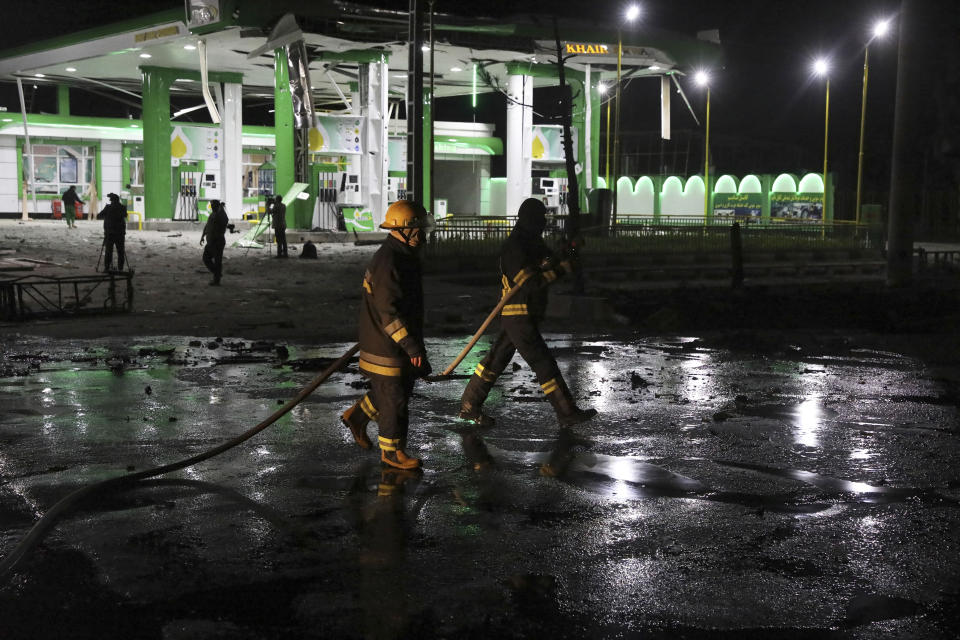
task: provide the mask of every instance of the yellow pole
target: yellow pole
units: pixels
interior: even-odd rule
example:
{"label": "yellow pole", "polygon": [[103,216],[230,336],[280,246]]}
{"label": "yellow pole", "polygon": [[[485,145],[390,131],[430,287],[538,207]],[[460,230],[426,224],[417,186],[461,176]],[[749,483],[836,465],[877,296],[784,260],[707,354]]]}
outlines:
{"label": "yellow pole", "polygon": [[605,168],[606,168],[605,177],[605,184],[606,188],[610,189],[609,177],[610,179],[610,134],[611,100],[609,97],[607,101],[606,127]]}
{"label": "yellow pole", "polygon": [[859,224],[861,209],[862,181],[862,173],[865,125],[865,112],[868,82],[868,65],[869,43],[865,49],[863,76],[860,131],[856,196],[855,215],[855,223]]}
{"label": "yellow pole", "polygon": [[614,183],[612,187],[613,191],[612,196],[613,205],[612,218],[611,222],[616,224],[618,206],[617,189],[616,185],[619,166],[619,139],[620,117],[621,88],[620,84],[621,78],[622,44],[622,32],[618,27],[617,71],[616,88],[615,127],[614,134],[613,162],[614,170],[613,179]]}
{"label": "yellow pole", "polygon": [[710,188],[709,175],[709,146],[710,124],[710,87],[707,85],[706,108],[705,148],[704,169],[705,195],[704,202],[704,219],[705,225],[707,220],[709,207]]}
{"label": "yellow pole", "polygon": [[828,76],[826,83],[825,117],[824,136],[824,151],[823,174],[823,207],[821,221],[825,231],[827,209],[827,173],[828,167],[827,163],[828,157],[828,134],[829,114],[830,80]]}

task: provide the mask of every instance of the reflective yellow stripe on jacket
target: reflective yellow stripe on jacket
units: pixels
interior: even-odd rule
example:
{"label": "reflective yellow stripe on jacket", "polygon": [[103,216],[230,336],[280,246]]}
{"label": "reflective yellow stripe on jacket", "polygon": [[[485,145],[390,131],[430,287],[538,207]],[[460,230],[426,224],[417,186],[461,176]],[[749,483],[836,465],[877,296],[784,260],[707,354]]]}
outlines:
{"label": "reflective yellow stripe on jacket", "polygon": [[513,277],[512,282],[506,275],[502,275],[501,279],[502,285],[502,293],[501,297],[505,296],[513,286],[521,285],[534,275],[535,271],[531,269],[523,269]]}
{"label": "reflective yellow stripe on jacket", "polygon": [[388,334],[394,342],[398,343],[406,337],[408,336],[408,331],[401,320],[397,319],[384,327],[384,332]]}
{"label": "reflective yellow stripe on jacket", "polygon": [[504,316],[511,316],[528,315],[528,309],[526,304],[508,304],[503,307],[501,314]]}
{"label": "reflective yellow stripe on jacket", "polygon": [[366,372],[378,375],[394,377],[402,376],[405,359],[382,356],[363,351],[359,352],[359,360],[358,365],[360,369]]}
{"label": "reflective yellow stripe on jacket", "polygon": [[367,362],[361,359],[358,364],[360,369],[374,374],[392,377],[398,377],[402,375],[402,367],[387,367]]}
{"label": "reflective yellow stripe on jacket", "polygon": [[521,285],[535,273],[533,269],[523,269],[517,274],[513,277],[513,281],[515,285]]}

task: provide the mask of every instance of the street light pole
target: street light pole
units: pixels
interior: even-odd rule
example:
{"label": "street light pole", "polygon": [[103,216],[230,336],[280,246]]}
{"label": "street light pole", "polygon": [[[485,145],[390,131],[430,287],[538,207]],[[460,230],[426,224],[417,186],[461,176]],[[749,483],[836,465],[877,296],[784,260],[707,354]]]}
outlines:
{"label": "street light pole", "polygon": [[611,100],[608,96],[607,102],[606,125],[605,165],[605,184],[606,188],[610,189],[610,129],[611,107]]}
{"label": "street light pole", "polygon": [[705,147],[704,168],[705,195],[704,200],[704,221],[706,224],[709,208],[710,189],[709,172],[709,156],[710,116],[710,98],[711,96],[709,83],[707,86],[706,103]]}
{"label": "street light pole", "polygon": [[704,198],[704,223],[706,226],[709,211],[710,193],[709,168],[709,154],[710,116],[710,101],[711,97],[710,86],[710,76],[706,70],[698,70],[693,77],[694,81],[697,85],[706,89],[705,145],[704,154],[704,185],[705,189]]}
{"label": "street light pole", "polygon": [[860,129],[858,161],[855,213],[855,223],[859,224],[860,220],[862,188],[862,169],[864,153],[865,113],[868,83],[869,42],[865,49],[863,75],[862,95]]}
{"label": "street light pole", "polygon": [[[858,225],[860,221],[862,197],[862,169],[864,152],[865,122],[865,115],[868,84],[869,60],[869,51],[870,41],[868,41],[865,48],[862,92],[861,113],[859,147],[858,160],[855,221]],[[876,23],[873,30],[873,38],[881,38],[888,32],[890,21],[886,19]]]}
{"label": "street light pole", "polygon": [[[615,225],[617,220],[618,203],[616,182],[619,169],[619,143],[621,100],[621,74],[623,49],[622,44],[622,25],[618,23],[617,33],[618,37],[617,54],[617,70],[615,100],[616,100],[615,115],[613,153],[613,183],[611,225]],[[640,8],[636,5],[631,5],[626,9],[625,19],[632,23],[640,14]],[[608,126],[609,124],[609,103],[608,105]],[[607,187],[611,188],[608,180]]]}
{"label": "street light pole", "polygon": [[821,222],[824,226],[826,222],[827,206],[827,182],[828,138],[829,114],[830,88],[830,78],[827,76],[826,85],[825,116],[824,131],[824,151],[823,174],[823,207],[821,215]]}
{"label": "street light pole", "polygon": [[830,63],[823,58],[819,58],[813,62],[813,73],[818,76],[822,76],[826,78],[826,94],[825,107],[824,130],[824,154],[822,179],[823,183],[823,196],[822,201],[821,224],[825,234],[827,210],[827,182],[828,160],[828,140],[829,118],[830,81],[829,72]]}
{"label": "street light pole", "polygon": [[620,120],[621,84],[622,40],[622,31],[618,26],[617,69],[615,99],[616,103],[615,110],[615,115],[613,157],[613,181],[612,206],[611,226],[615,225],[617,220],[618,205],[617,190],[617,174],[619,167],[619,142]]}

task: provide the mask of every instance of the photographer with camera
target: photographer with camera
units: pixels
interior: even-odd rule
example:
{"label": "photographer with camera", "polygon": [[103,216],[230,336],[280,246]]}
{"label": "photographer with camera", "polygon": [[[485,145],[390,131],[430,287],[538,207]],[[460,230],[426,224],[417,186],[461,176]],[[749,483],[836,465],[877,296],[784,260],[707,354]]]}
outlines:
{"label": "photographer with camera", "polygon": [[96,217],[103,220],[104,239],[103,244],[105,251],[105,272],[113,272],[113,260],[114,248],[117,248],[118,270],[123,272],[126,260],[125,247],[125,237],[127,214],[126,206],[121,203],[118,195],[114,193],[108,193],[109,202]]}

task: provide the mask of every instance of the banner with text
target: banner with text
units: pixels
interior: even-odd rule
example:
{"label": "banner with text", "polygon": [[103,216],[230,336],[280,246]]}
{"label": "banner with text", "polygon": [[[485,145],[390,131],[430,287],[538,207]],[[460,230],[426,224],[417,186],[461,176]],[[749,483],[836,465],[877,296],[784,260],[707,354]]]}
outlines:
{"label": "banner with text", "polygon": [[191,160],[219,161],[222,152],[220,139],[221,133],[219,128],[188,126],[175,126],[171,134],[171,156],[174,161],[193,161]]}
{"label": "banner with text", "polygon": [[823,220],[823,193],[802,193],[774,192],[770,194],[771,202],[770,218],[775,219],[800,220]]}
{"label": "banner with text", "polygon": [[717,217],[754,218],[760,219],[762,213],[764,194],[754,193],[735,194],[731,193],[718,193],[714,195],[713,208],[713,215]]}
{"label": "banner with text", "polygon": [[309,148],[311,152],[333,155],[356,154],[361,154],[361,136],[364,118],[354,115],[339,115],[317,114],[314,127],[309,130]]}

